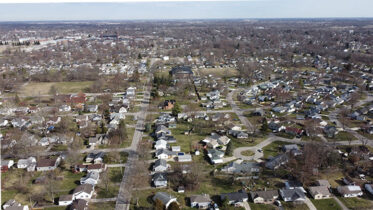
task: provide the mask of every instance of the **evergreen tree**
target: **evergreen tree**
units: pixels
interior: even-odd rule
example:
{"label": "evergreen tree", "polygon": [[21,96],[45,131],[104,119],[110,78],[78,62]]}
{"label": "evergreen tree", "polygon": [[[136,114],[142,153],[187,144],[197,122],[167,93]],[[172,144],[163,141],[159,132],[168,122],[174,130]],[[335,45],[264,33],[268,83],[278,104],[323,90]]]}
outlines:
{"label": "evergreen tree", "polygon": [[180,105],[177,103],[175,103],[173,108],[172,111],[172,115],[176,116],[180,113],[181,113],[182,110],[181,109]]}
{"label": "evergreen tree", "polygon": [[266,119],[264,119],[262,124],[261,129],[262,132],[266,132],[268,129],[268,124]]}
{"label": "evergreen tree", "polygon": [[225,153],[225,155],[230,156],[232,156],[233,152],[232,142],[230,141],[227,145]]}

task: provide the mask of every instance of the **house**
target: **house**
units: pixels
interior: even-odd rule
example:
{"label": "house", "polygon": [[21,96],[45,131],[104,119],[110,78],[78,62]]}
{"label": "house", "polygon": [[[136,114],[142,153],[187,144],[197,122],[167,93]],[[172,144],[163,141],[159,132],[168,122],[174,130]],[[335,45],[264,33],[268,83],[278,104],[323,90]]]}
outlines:
{"label": "house", "polygon": [[41,158],[38,162],[37,160],[36,170],[39,171],[46,171],[55,170],[60,163],[61,159],[59,156],[58,158],[54,158],[48,159]]}
{"label": "house", "polygon": [[303,193],[306,193],[305,189],[303,187],[302,183],[298,182],[300,181],[291,180],[290,181],[286,181],[285,184],[285,189],[298,189],[302,190]]}
{"label": "house", "polygon": [[312,186],[308,188],[308,190],[311,196],[315,199],[326,199],[331,197],[331,193],[329,192],[329,188],[326,186]]}
{"label": "house", "polygon": [[88,173],[93,172],[95,172],[100,173],[106,170],[107,169],[107,165],[106,164],[100,163],[101,164],[97,164],[87,165],[87,168],[86,169]]}
{"label": "house", "polygon": [[86,162],[89,163],[94,162],[96,164],[102,163],[103,161],[103,160],[105,153],[101,152],[97,153],[89,153],[86,158]]}
{"label": "house", "polygon": [[59,112],[67,112],[71,111],[71,106],[67,105],[61,105],[59,108]]}
{"label": "house", "polygon": [[337,130],[335,126],[325,126],[323,130],[325,134],[328,138],[334,138],[337,133]]}
{"label": "house", "polygon": [[277,190],[266,190],[264,191],[254,191],[250,192],[250,194],[251,198],[254,203],[263,204],[270,204],[274,203],[277,198],[278,200],[279,195]]}
{"label": "house", "polygon": [[316,183],[317,186],[325,186],[329,188],[331,187],[331,186],[328,180],[317,180]]}
{"label": "house", "polygon": [[296,188],[294,189],[280,189],[279,191],[282,198],[285,202],[291,202],[302,203],[306,201],[306,197],[304,193],[301,189]]}
{"label": "house", "polygon": [[244,161],[242,162],[238,161],[234,161],[232,162],[231,162],[223,168],[220,170],[223,172],[237,174],[248,174],[255,173],[260,171],[260,165],[254,162]]}
{"label": "house", "polygon": [[49,125],[54,125],[58,124],[61,120],[61,117],[57,116],[55,117],[51,117],[45,122]]}
{"label": "house", "polygon": [[171,151],[176,152],[180,152],[181,151],[181,147],[179,146],[172,146],[171,149]]}
{"label": "house", "polygon": [[163,140],[157,140],[155,143],[154,148],[157,150],[163,149],[167,149],[168,146],[167,141]]}
{"label": "house", "polygon": [[235,205],[243,202],[247,202],[248,200],[248,194],[244,191],[237,191],[239,192],[225,193],[221,194],[220,197],[223,202],[226,198],[228,201],[228,203],[232,205],[233,204]]}
{"label": "house", "polygon": [[96,134],[96,136],[94,137],[90,137],[89,140],[89,145],[95,147],[93,146],[105,144],[108,142],[108,139],[105,134]]}
{"label": "house", "polygon": [[4,127],[8,126],[9,122],[8,120],[4,119],[0,119],[0,127]]}
{"label": "house", "polygon": [[61,195],[59,198],[58,205],[63,206],[67,206],[71,204],[72,204],[73,200],[73,195],[71,194],[69,195]]}
{"label": "house", "polygon": [[91,199],[94,193],[94,186],[90,184],[81,184],[76,187],[73,192],[73,198],[76,199]]}
{"label": "house", "polygon": [[161,159],[170,159],[177,156],[177,153],[166,149],[158,149],[160,150],[156,150],[155,155],[156,158]]}
{"label": "house", "polygon": [[87,105],[86,107],[85,105],[85,110],[88,112],[94,113],[98,111],[98,105]]}
{"label": "house", "polygon": [[86,176],[81,178],[80,180],[80,184],[85,184],[96,185],[98,183],[99,179],[99,172],[91,171],[93,172],[89,172]]}
{"label": "house", "polygon": [[70,208],[70,210],[88,210],[88,202],[86,200],[80,199],[76,199],[78,200],[74,200]]}
{"label": "house", "polygon": [[128,98],[132,98],[135,97],[136,93],[135,95],[136,87],[128,87],[126,91],[126,95]]}
{"label": "house", "polygon": [[210,161],[214,164],[223,163],[222,157],[223,159],[224,155],[224,152],[219,150],[213,149],[209,149],[207,150],[208,154],[207,154],[210,159]]}
{"label": "house", "polygon": [[178,162],[191,162],[192,160],[192,156],[189,154],[184,154],[182,155],[178,155]]}
{"label": "house", "polygon": [[160,125],[156,127],[155,133],[157,137],[161,135],[159,134],[171,135],[171,131],[165,126],[164,125]]}
{"label": "house", "polygon": [[175,66],[177,67],[173,67],[169,73],[174,79],[179,80],[189,80],[193,74],[191,67],[187,66]]}
{"label": "house", "polygon": [[204,194],[200,195],[192,195],[190,198],[190,203],[192,208],[194,208],[207,209],[209,206],[212,200],[208,194]]}
{"label": "house", "polygon": [[156,160],[153,166],[153,171],[156,172],[163,172],[167,171],[168,168],[167,161],[163,159],[160,159]]}
{"label": "house", "polygon": [[282,146],[282,150],[285,152],[289,152],[293,150],[299,150],[299,149],[298,145],[294,144],[290,144],[288,145],[284,145]]}
{"label": "house", "polygon": [[288,155],[286,154],[280,154],[272,158],[268,161],[265,163],[265,167],[269,169],[274,170],[281,166],[282,165],[287,163],[289,159]]}
{"label": "house", "polygon": [[338,186],[337,189],[338,193],[342,196],[345,197],[355,197],[362,196],[363,194],[362,190],[361,190],[360,186],[354,185],[347,185],[345,186]]}
{"label": "house", "polygon": [[17,168],[27,168],[27,171],[35,171],[36,165],[36,158],[32,157],[30,157],[26,159],[19,159],[17,163]]}
{"label": "house", "polygon": [[9,200],[3,204],[3,209],[6,210],[29,210],[29,207],[26,205],[24,206],[15,200],[14,199],[10,199],[12,200]]}
{"label": "house", "polygon": [[242,131],[230,130],[228,133],[238,139],[245,139],[249,137],[248,133]]}
{"label": "house", "polygon": [[364,186],[367,191],[372,195],[373,195],[373,184],[365,184]]}
{"label": "house", "polygon": [[153,176],[152,180],[155,187],[158,188],[163,187],[167,187],[167,175],[164,173],[155,173]]}
{"label": "house", "polygon": [[154,195],[153,200],[154,201],[159,200],[166,208],[167,209],[171,203],[176,202],[177,202],[177,199],[174,197],[165,192],[158,192]]}

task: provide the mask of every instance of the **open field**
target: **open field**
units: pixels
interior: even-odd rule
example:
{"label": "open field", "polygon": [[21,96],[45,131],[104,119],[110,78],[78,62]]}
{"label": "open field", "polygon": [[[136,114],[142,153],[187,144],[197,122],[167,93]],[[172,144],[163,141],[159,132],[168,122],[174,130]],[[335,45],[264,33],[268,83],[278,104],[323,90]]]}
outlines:
{"label": "open field", "polygon": [[264,158],[267,158],[271,156],[273,157],[279,154],[280,153],[280,149],[283,145],[287,145],[291,143],[279,141],[276,141],[264,147],[263,148]]}
{"label": "open field", "polygon": [[274,210],[277,209],[273,206],[272,205],[260,204],[249,203],[249,204],[251,208],[251,210]]}
{"label": "open field", "polygon": [[84,81],[82,82],[48,82],[34,83],[34,82],[26,84],[26,85],[21,87],[20,91],[20,95],[23,96],[32,96],[45,95],[49,95],[50,93],[51,87],[54,86],[59,94],[76,93],[81,91],[85,92],[83,91],[94,83],[91,81]]}
{"label": "open field", "polygon": [[239,74],[238,70],[237,70],[233,68],[202,68],[204,69],[199,69],[195,71],[201,75],[201,76],[205,76],[212,75],[216,77],[222,78],[223,77],[231,77],[238,76]]}
{"label": "open field", "polygon": [[372,201],[366,199],[360,198],[344,198],[340,197],[339,200],[343,203],[344,203],[346,207],[353,210],[364,209],[372,209],[373,205]]}
{"label": "open field", "polygon": [[325,199],[317,200],[311,199],[312,203],[314,204],[317,209],[328,210],[340,210],[342,209],[339,205],[335,200],[331,198],[332,199]]}

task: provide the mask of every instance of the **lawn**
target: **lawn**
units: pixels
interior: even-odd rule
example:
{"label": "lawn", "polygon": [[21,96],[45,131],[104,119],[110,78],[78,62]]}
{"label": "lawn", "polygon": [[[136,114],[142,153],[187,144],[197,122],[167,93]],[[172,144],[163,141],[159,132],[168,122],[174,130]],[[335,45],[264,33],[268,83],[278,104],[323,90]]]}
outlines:
{"label": "lawn", "polygon": [[241,154],[245,156],[252,156],[256,153],[250,150],[245,150],[247,151],[243,151]]}
{"label": "lawn", "polygon": [[176,139],[176,143],[170,144],[171,146],[175,146],[177,145],[181,147],[181,151],[184,152],[192,152],[193,150],[192,145],[196,144],[202,140],[207,136],[205,135],[203,135],[196,132],[193,132],[189,135],[185,135],[184,133],[190,129],[190,126],[186,123],[178,123],[176,128],[172,129],[171,130],[172,134],[175,138]]}
{"label": "lawn", "polygon": [[120,183],[122,179],[123,175],[122,173],[124,172],[124,168],[118,167],[114,167],[116,168],[108,168],[109,178],[110,176],[110,181],[114,183]]}
{"label": "lawn", "polygon": [[291,143],[280,141],[276,141],[264,147],[263,148],[264,158],[267,158],[271,156],[273,157],[279,154],[280,153],[280,149],[283,145],[287,145]]}
{"label": "lawn", "polygon": [[204,69],[200,69],[196,70],[200,73],[201,76],[205,76],[212,75],[219,78],[226,77],[231,77],[238,76],[239,73],[238,70],[237,70],[233,68],[202,68]]}
{"label": "lawn", "polygon": [[325,199],[317,200],[311,199],[312,203],[314,204],[317,209],[326,210],[340,210],[342,209],[339,205],[334,199],[330,198],[331,199]]}
{"label": "lawn", "polygon": [[111,184],[108,185],[108,189],[106,191],[106,187],[102,184],[97,185],[95,188],[97,194],[96,198],[112,198],[117,196],[119,191],[119,185],[116,185],[111,183]]}
{"label": "lawn", "polygon": [[309,210],[308,206],[305,204],[295,204],[291,202],[281,202],[285,210]]}
{"label": "lawn", "polygon": [[115,209],[115,204],[117,203],[113,202],[105,202],[103,203],[89,203],[89,208],[87,209],[94,210],[98,210],[107,209],[107,210],[111,209]]}
{"label": "lawn", "polygon": [[344,131],[340,131],[339,133],[338,131],[338,135],[337,133],[334,138],[327,138],[329,142],[330,141],[347,141],[351,140],[352,141],[357,140],[355,136],[354,136],[348,132]]}
{"label": "lawn", "polygon": [[277,209],[275,207],[271,205],[261,204],[249,203],[249,204],[251,208],[251,210],[273,210]]}
{"label": "lawn", "polygon": [[59,94],[76,93],[81,92],[79,91],[85,92],[85,89],[91,86],[94,83],[91,81],[83,81],[81,82],[33,82],[29,83],[24,86],[21,87],[20,91],[20,95],[25,96],[49,95],[50,93],[51,87],[54,86]]}
{"label": "lawn", "polygon": [[343,203],[344,203],[346,207],[353,210],[364,209],[371,209],[373,206],[373,205],[372,201],[360,198],[347,198],[339,197],[339,200]]}

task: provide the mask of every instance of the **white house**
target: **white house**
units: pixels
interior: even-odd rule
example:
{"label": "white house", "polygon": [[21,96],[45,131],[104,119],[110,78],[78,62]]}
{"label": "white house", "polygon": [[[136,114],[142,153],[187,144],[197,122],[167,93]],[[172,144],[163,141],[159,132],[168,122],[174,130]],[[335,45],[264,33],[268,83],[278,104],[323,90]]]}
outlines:
{"label": "white house", "polygon": [[163,149],[167,149],[167,141],[163,140],[158,140],[157,142],[156,140],[154,147],[156,150]]}
{"label": "white house", "polygon": [[81,184],[85,184],[96,185],[98,183],[99,179],[99,173],[94,171],[90,172],[86,175],[87,176],[81,178],[80,181]]}
{"label": "white house", "polygon": [[345,186],[341,186],[337,187],[337,189],[338,193],[344,197],[355,197],[362,196],[363,194],[362,190],[361,190],[360,186],[354,185],[347,185]]}
{"label": "white house", "polygon": [[71,194],[69,195],[61,195],[59,198],[58,205],[63,206],[67,206],[71,204],[72,204],[73,200],[73,195]]}
{"label": "white house", "polygon": [[74,190],[73,194],[73,198],[76,199],[82,199],[86,200],[87,199],[91,199],[94,193],[94,186],[90,184],[84,184],[77,186]]}

